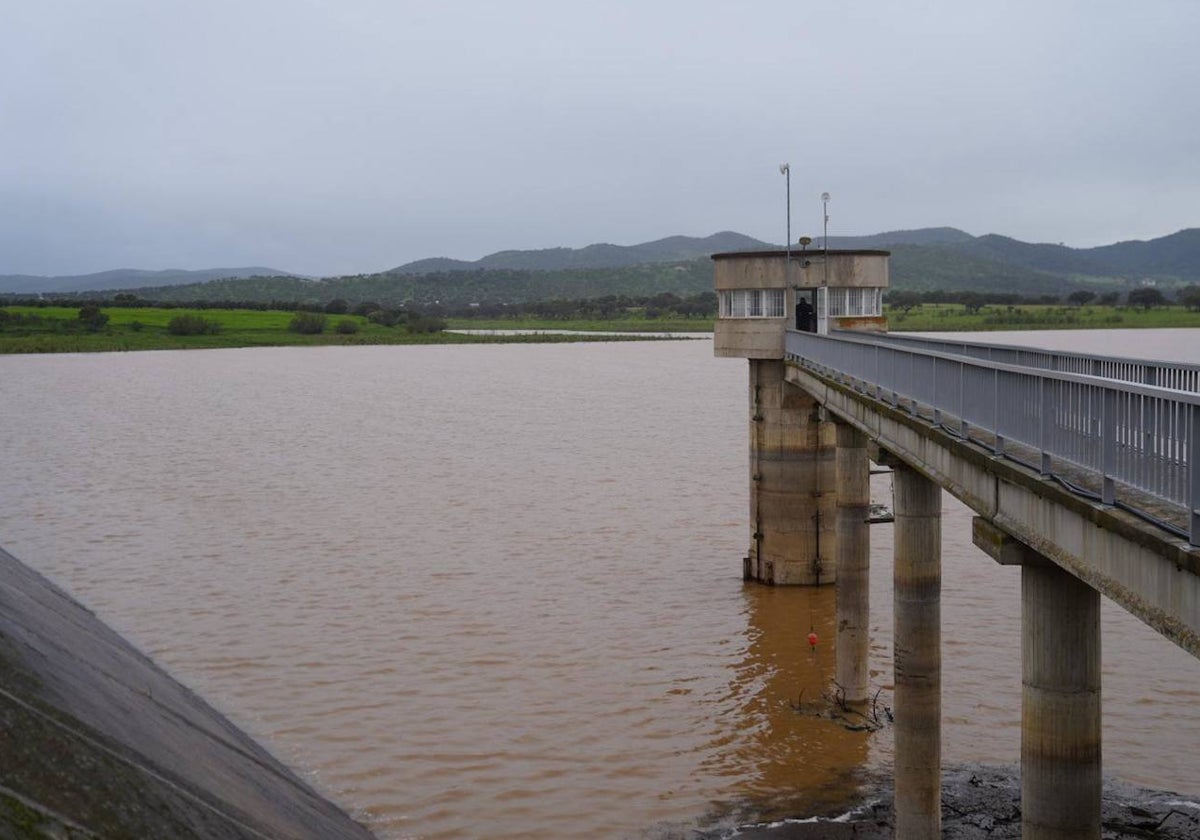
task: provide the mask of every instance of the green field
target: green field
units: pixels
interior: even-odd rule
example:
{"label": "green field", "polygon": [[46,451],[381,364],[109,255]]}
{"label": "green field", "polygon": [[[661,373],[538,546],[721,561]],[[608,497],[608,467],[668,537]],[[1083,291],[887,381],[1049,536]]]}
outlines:
{"label": "green field", "polygon": [[[287,330],[293,312],[223,309],[130,308],[102,307],[103,313],[109,316],[107,323],[93,331],[79,320],[77,308],[12,306],[0,308],[11,317],[0,320],[0,353],[50,353],[277,346],[321,346],[326,345],[536,343],[614,339],[606,336],[523,335],[519,336],[471,336],[448,332],[409,333],[403,325],[388,328],[356,315],[329,315],[324,332],[310,336]],[[169,334],[167,324],[179,315],[194,315],[216,323],[220,327],[217,334],[184,336]],[[358,332],[342,335],[333,329],[342,320],[355,322]],[[505,324],[505,328],[522,328],[523,324]],[[38,319],[35,323],[23,322],[28,316]]]}
{"label": "green field", "polygon": [[529,329],[540,330],[604,331],[651,332],[711,332],[713,328],[713,317],[667,317],[651,318],[629,314],[609,319],[567,319],[507,318],[496,319],[454,318],[447,319],[451,329],[496,330]]}
{"label": "green field", "polygon": [[[957,304],[922,304],[905,311],[885,306],[890,331],[961,331],[1193,327],[1200,328],[1200,312],[1188,310],[1181,306],[1162,306],[1145,309],[1123,306],[1084,306],[1024,304],[1012,305],[986,305],[973,312]],[[610,320],[496,319],[451,319],[451,327],[459,329],[559,329],[586,331],[594,330],[712,332],[713,318],[653,318],[626,316]]]}
{"label": "green field", "polygon": [[1200,312],[1188,310],[1181,306],[1162,306],[1145,309],[1123,306],[1014,305],[987,305],[972,313],[960,304],[923,304],[904,312],[892,307],[885,307],[890,331],[979,331],[1004,330],[1200,327]]}
{"label": "green field", "polygon": [[[554,342],[622,339],[614,336],[588,336],[588,332],[711,332],[714,319],[699,317],[651,318],[626,314],[610,320],[496,319],[449,319],[449,329],[494,330],[574,330],[581,335],[463,335],[451,332],[411,333],[402,325],[388,328],[356,315],[328,315],[324,332],[310,336],[288,330],[293,312],[226,309],[131,308],[106,307],[101,310],[110,318],[95,331],[79,320],[76,308],[12,306],[0,309],[0,353],[46,353],[269,346]],[[1200,329],[1200,313],[1176,305],[1142,309],[1129,307],[1041,305],[989,305],[970,312],[962,304],[923,304],[904,311],[891,307],[885,309],[892,332],[1192,327]],[[216,323],[220,328],[217,334],[187,336],[171,335],[166,325],[178,315],[194,315]],[[354,322],[358,332],[343,334],[334,331],[340,321]]]}

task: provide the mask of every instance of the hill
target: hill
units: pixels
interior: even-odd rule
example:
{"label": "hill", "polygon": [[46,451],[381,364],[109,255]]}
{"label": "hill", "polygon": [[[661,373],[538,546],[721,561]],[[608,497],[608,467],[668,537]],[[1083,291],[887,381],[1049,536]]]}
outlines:
{"label": "hill", "polygon": [[217,268],[197,270],[183,270],[171,269],[155,271],[132,269],[118,269],[83,275],[49,276],[25,275],[0,275],[0,293],[29,294],[74,292],[154,287],[164,287],[202,283],[218,279],[276,275],[293,276],[286,272],[264,267],[244,267],[240,268]]}
{"label": "hill", "polygon": [[[773,249],[782,247],[729,231],[702,238],[675,236],[631,246],[597,244],[577,249],[505,250],[472,262],[442,258],[420,260],[380,273],[315,280],[265,269],[213,269],[203,272],[106,272],[78,278],[49,278],[65,281],[53,289],[30,286],[27,278],[12,276],[26,284],[6,287],[0,276],[0,292],[128,290],[150,301],[295,302],[323,303],[335,298],[391,304],[458,306],[617,296],[649,296],[666,292],[685,296],[712,290],[711,253]],[[891,274],[893,288],[914,290],[1005,291],[1028,295],[1064,295],[1079,289],[1124,291],[1143,283],[1153,283],[1166,290],[1200,281],[1200,229],[1189,229],[1148,241],[1128,241],[1084,250],[1048,243],[1029,243],[996,234],[975,236],[950,226],[830,238],[832,248],[883,248],[892,251]]]}
{"label": "hill", "polygon": [[622,246],[604,243],[593,244],[580,249],[560,248],[533,250],[507,250],[491,254],[475,261],[464,261],[445,258],[423,259],[394,268],[384,273],[417,274],[484,269],[527,270],[547,271],[573,269],[616,268],[648,263],[682,261],[705,257],[721,251],[758,250],[775,247],[756,239],[734,232],[725,231],[702,238],[674,236],[632,246]]}

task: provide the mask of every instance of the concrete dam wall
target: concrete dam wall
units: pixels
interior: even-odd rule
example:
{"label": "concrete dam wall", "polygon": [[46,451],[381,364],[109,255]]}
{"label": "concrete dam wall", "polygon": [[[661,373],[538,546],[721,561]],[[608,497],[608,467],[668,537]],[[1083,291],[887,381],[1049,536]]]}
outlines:
{"label": "concrete dam wall", "polygon": [[317,793],[249,737],[56,586],[0,548],[0,837],[259,838],[372,838],[371,833]]}

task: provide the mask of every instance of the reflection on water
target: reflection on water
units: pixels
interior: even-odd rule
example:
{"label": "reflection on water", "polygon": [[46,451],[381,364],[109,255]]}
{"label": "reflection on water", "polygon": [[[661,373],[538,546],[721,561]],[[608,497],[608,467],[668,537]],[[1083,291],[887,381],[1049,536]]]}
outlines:
{"label": "reflection on water", "polygon": [[[730,813],[802,812],[850,788],[857,772],[890,762],[891,732],[861,733],[792,708],[802,691],[807,711],[833,677],[832,590],[777,590],[744,585],[739,574],[747,540],[746,365],[712,358],[706,341],[535,346],[304,348],[0,358],[0,544],[60,583],[386,837],[613,837],[725,819]],[[945,759],[1015,761],[1019,747],[1019,578],[970,546],[969,512],[946,500],[943,600]],[[1195,661],[1107,604],[1104,614],[1106,770],[1142,784],[1200,792],[1200,760],[1179,745],[1200,742],[1200,672]],[[891,526],[872,528],[872,681],[890,705]],[[889,478],[875,477],[874,498],[888,502]],[[815,654],[803,640],[812,625],[821,638]]]}
{"label": "reflection on water", "polygon": [[[833,682],[835,671],[833,640],[835,631],[834,588],[773,588],[748,583],[743,590],[748,619],[746,656],[736,667],[731,685],[738,700],[721,765],[705,768],[737,782],[734,788],[742,801],[752,803],[763,817],[818,812],[846,801],[856,789],[855,771],[861,769],[867,756],[868,732],[849,729],[829,715],[837,709]],[[810,647],[806,640],[810,632],[818,634],[818,645]]]}

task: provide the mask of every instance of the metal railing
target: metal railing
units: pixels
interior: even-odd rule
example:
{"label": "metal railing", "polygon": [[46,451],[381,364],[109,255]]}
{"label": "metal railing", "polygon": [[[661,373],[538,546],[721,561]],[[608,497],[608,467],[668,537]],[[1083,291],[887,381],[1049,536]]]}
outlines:
{"label": "metal railing", "polygon": [[1045,370],[1077,373],[1185,391],[1200,392],[1200,365],[1161,361],[1085,354],[1011,345],[966,342],[948,339],[889,334],[878,336],[881,340],[901,345]]}
{"label": "metal railing", "polygon": [[[994,454],[1005,455],[1006,442],[1018,443],[1039,453],[1037,468],[1045,475],[1055,475],[1055,462],[1064,462],[1095,476],[1102,503],[1117,504],[1118,487],[1129,488],[1187,515],[1184,529],[1160,522],[1198,546],[1200,535],[1200,393],[1051,368],[1052,361],[1026,365],[946,351],[954,347],[978,349],[980,345],[840,333],[831,337],[789,330],[786,340],[787,358],[898,408],[903,403],[914,416],[924,411],[936,422],[969,439],[973,429],[989,434]],[[1159,522],[1154,513],[1122,498],[1121,504]],[[1159,363],[1145,362],[1144,369],[1152,369]]]}

